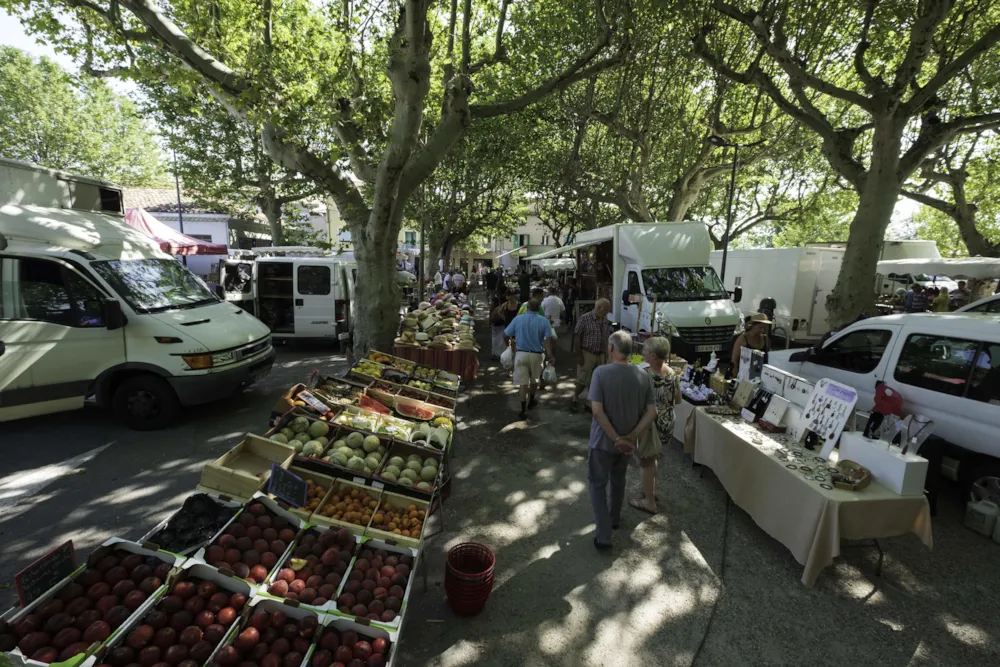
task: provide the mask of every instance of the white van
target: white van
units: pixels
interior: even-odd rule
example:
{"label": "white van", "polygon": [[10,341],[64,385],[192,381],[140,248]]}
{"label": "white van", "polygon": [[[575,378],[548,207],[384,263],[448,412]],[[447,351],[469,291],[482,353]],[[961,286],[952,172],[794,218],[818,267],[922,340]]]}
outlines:
{"label": "white van", "polygon": [[[731,299],[708,260],[712,246],[707,227],[702,223],[628,223],[609,226],[577,233],[574,244],[529,257],[528,261],[544,259],[565,253],[574,253],[577,267],[576,277],[579,290],[578,305],[603,297],[612,303],[611,319],[633,332],[667,330],[673,332],[673,350],[689,360],[719,352],[730,346],[743,320],[733,300],[740,300],[741,288]],[[651,324],[655,302],[656,320]]]}
{"label": "white van", "polygon": [[233,257],[220,263],[220,282],[224,298],[254,313],[271,331],[274,338],[297,338],[346,340],[350,335],[352,299],[357,271],[353,256],[333,255],[314,248],[274,247],[254,249],[238,257]]}
{"label": "white van", "polygon": [[91,397],[134,429],[163,429],[177,418],[181,407],[208,402],[235,392],[269,373],[275,358],[268,330],[260,321],[239,308],[220,300],[205,284],[148,237],[124,224],[121,190],[106,182],[68,175],[12,161],[0,161],[0,422],[79,408]]}
{"label": "white van", "polygon": [[859,392],[858,410],[869,411],[873,408],[876,382],[883,381],[901,393],[905,412],[924,415],[934,421],[933,433],[951,444],[944,466],[945,473],[961,482],[966,499],[970,490],[1000,500],[1000,335],[1000,316],[989,314],[959,314],[928,313],[894,315],[860,320],[832,335],[819,349],[769,352],[769,363],[814,382],[822,378],[830,378],[855,388]]}

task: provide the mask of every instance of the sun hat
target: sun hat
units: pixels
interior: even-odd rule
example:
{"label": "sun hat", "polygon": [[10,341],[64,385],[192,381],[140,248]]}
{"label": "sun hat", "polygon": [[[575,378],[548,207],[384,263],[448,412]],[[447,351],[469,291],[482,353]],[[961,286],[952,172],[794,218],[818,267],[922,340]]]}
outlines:
{"label": "sun hat", "polygon": [[750,324],[761,324],[770,325],[774,323],[773,321],[767,319],[766,315],[762,313],[755,313],[750,319]]}

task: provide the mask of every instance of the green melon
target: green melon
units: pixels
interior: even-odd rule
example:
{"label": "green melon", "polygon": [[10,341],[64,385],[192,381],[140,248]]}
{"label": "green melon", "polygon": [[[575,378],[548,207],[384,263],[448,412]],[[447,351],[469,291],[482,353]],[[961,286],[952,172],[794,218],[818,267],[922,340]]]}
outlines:
{"label": "green melon", "polygon": [[423,468],[421,460],[412,461],[407,462],[405,467],[408,469],[418,473]]}
{"label": "green melon", "polygon": [[388,473],[392,473],[393,479],[397,478],[400,474],[400,468],[394,465],[389,465],[384,469],[383,474]]}
{"label": "green melon", "polygon": [[380,445],[380,441],[378,437],[372,435],[364,438],[363,443],[363,448],[365,452],[369,453],[377,451]]}
{"label": "green melon", "polygon": [[346,467],[352,470],[361,470],[364,465],[364,460],[356,456],[352,456],[347,462]]}
{"label": "green melon", "polygon": [[364,439],[364,435],[358,432],[352,432],[348,434],[346,441],[347,445],[353,449],[361,449],[363,445]]}
{"label": "green melon", "polygon": [[418,481],[418,472],[408,468],[401,471],[400,482],[403,479],[407,479],[413,482]]}
{"label": "green melon", "polygon": [[309,427],[309,420],[304,417],[295,417],[289,425],[292,431],[296,433],[302,433],[306,431]]}
{"label": "green melon", "polygon": [[398,476],[390,471],[386,470],[381,473],[381,477],[391,481],[396,481]]}
{"label": "green melon", "polygon": [[391,465],[397,466],[401,468],[406,464],[403,458],[399,456],[394,456],[390,458],[389,463]]}
{"label": "green melon", "polygon": [[432,466],[427,466],[422,468],[419,474],[422,480],[426,482],[430,482],[434,480],[437,475],[437,468]]}
{"label": "green melon", "polygon": [[308,433],[314,438],[327,435],[330,429],[328,424],[322,421],[316,421],[308,426]]}
{"label": "green melon", "polygon": [[283,434],[279,432],[271,436],[270,440],[283,444],[288,444],[289,439]]}

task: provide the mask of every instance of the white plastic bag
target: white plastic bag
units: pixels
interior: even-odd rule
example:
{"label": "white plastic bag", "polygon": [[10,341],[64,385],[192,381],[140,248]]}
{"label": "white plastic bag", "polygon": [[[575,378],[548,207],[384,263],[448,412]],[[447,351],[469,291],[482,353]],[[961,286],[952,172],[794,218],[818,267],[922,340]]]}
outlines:
{"label": "white plastic bag", "polygon": [[557,381],[557,374],[554,365],[549,364],[543,369],[542,376],[542,380],[547,384],[552,384],[554,385]]}
{"label": "white plastic bag", "polygon": [[508,345],[507,347],[501,355],[500,360],[502,365],[504,369],[509,370],[513,369],[514,363],[514,354],[512,348]]}

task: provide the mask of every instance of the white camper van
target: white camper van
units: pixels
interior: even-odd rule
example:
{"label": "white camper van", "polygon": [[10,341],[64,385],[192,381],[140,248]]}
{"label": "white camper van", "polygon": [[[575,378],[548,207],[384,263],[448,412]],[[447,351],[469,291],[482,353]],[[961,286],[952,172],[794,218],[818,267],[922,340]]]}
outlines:
{"label": "white camper van", "polygon": [[268,326],[274,338],[298,338],[346,340],[350,335],[352,298],[357,271],[352,254],[331,254],[318,248],[292,247],[260,247],[231,257],[220,264],[220,284],[224,298],[253,313]]}
{"label": "white camper van", "polygon": [[[675,353],[690,359],[723,351],[732,341],[742,320],[739,312],[708,260],[712,245],[706,226],[701,223],[642,223],[638,224],[617,224],[576,234],[575,244],[527,258],[533,261],[569,252],[575,253],[579,291],[578,305],[584,306],[600,297],[608,298],[612,304],[611,319],[631,331],[672,331]],[[735,298],[739,300],[741,292],[737,291]]]}
{"label": "white camper van", "polygon": [[182,406],[200,404],[228,395],[269,373],[274,359],[269,332],[262,322],[240,309],[219,299],[206,285],[148,237],[124,224],[121,190],[112,184],[0,159],[0,391],[0,422],[79,408],[88,397],[113,410],[121,420],[136,429],[164,428],[176,418]]}

